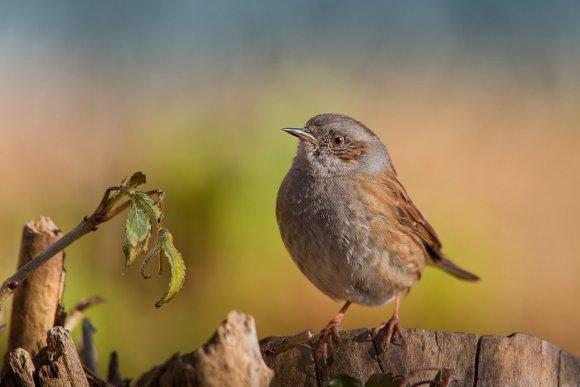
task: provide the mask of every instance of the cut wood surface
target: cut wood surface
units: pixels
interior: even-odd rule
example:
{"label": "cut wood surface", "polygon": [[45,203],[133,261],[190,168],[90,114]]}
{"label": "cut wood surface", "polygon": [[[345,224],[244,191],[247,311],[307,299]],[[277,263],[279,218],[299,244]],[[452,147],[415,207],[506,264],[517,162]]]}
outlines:
{"label": "cut wood surface", "polygon": [[[56,312],[61,300],[64,283],[63,252],[61,251],[51,260],[40,267],[29,276],[27,280],[19,284],[15,284],[14,298],[11,318],[8,349],[11,350],[17,348],[22,348],[33,354],[46,344],[46,332],[54,326]],[[59,239],[63,235],[50,218],[41,216],[37,219],[26,224],[23,230],[18,267],[21,267]]]}
{"label": "cut wood surface", "polygon": [[[134,386],[325,386],[340,375],[348,375],[364,383],[370,378],[396,380],[395,384],[383,384],[390,386],[411,386],[421,382],[433,382],[437,376],[446,375],[444,383],[429,385],[450,386],[553,386],[574,387],[580,386],[580,359],[539,338],[523,334],[514,334],[507,337],[489,336],[461,333],[437,332],[420,329],[408,329],[403,332],[404,342],[397,340],[384,352],[379,352],[382,337],[373,337],[370,329],[360,329],[341,332],[340,338],[329,346],[325,357],[320,350],[318,338],[307,331],[289,337],[269,337],[258,342],[253,317],[234,310],[230,313],[211,339],[202,347],[183,355],[175,354],[162,364],[154,367],[136,379]],[[82,366],[70,335],[65,329],[56,326],[47,333],[47,345],[35,357],[22,349],[13,350],[6,356],[0,382],[1,386],[124,386],[121,376],[115,371],[115,383],[111,378],[109,384],[99,379]]]}
{"label": "cut wood surface", "polygon": [[271,386],[303,385],[308,386],[327,386],[332,379],[342,374],[351,376],[365,383],[373,374],[382,373],[407,377],[407,385],[434,380],[440,370],[453,369],[456,380],[451,386],[568,386],[573,387],[580,386],[580,359],[539,338],[523,334],[514,334],[507,337],[489,336],[479,337],[475,334],[436,332],[420,329],[404,330],[405,343],[392,343],[385,352],[379,352],[381,336],[373,339],[370,329],[361,329],[342,332],[339,338],[329,347],[326,362],[320,350],[316,338],[289,350],[269,356],[265,353],[266,363],[276,372]]}

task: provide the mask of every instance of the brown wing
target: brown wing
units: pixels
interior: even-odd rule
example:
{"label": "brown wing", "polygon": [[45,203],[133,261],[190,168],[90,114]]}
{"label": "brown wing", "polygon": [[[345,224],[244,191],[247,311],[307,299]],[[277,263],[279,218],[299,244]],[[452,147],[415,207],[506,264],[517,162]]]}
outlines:
{"label": "brown wing", "polygon": [[442,245],[434,229],[414,204],[397,178],[394,172],[387,172],[385,184],[391,189],[395,201],[396,211],[399,222],[411,232],[419,236],[425,247],[434,265],[462,279],[471,280],[478,280],[479,277],[461,268],[448,259],[441,251]]}
{"label": "brown wing", "polygon": [[[387,177],[391,184],[387,184],[392,191],[395,202],[396,210],[400,223],[410,229],[421,238],[430,253],[432,252],[436,254],[440,251],[442,245],[433,228],[414,204],[399,181],[394,173]],[[432,257],[435,259],[438,257]]]}

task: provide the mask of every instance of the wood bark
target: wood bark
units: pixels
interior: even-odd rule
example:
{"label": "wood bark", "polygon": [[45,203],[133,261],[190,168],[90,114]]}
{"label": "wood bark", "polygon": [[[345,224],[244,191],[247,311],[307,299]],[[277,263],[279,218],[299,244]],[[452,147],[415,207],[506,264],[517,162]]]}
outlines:
{"label": "wood bark", "polygon": [[454,382],[448,384],[454,386],[552,386],[580,387],[580,359],[541,339],[523,334],[515,334],[507,337],[489,336],[461,333],[436,332],[419,329],[406,329],[404,343],[392,343],[385,352],[380,351],[382,337],[374,337],[368,328],[343,332],[328,348],[326,356],[321,352],[317,337],[303,344],[279,353],[269,349],[265,354],[266,364],[276,372],[270,386],[302,385],[307,386],[325,386],[340,375],[348,375],[364,383],[372,377],[384,376],[388,374],[408,386],[427,381],[434,382],[442,370],[452,370]]}
{"label": "wood bark", "polygon": [[248,386],[268,386],[273,376],[273,372],[265,364],[260,351],[253,317],[234,310],[228,316],[210,340],[202,347],[188,354],[183,355],[175,354],[163,364],[152,369],[140,377],[136,382],[136,386],[227,386],[231,385]]}
{"label": "wood bark", "polygon": [[61,327],[55,327],[48,331],[47,338],[47,345],[40,354],[37,360],[37,372],[39,384],[45,386],[89,386],[87,378],[70,333]]}
{"label": "wood bark", "polygon": [[0,382],[1,386],[32,386],[36,385],[43,386],[89,386],[88,380],[76,350],[70,333],[61,327],[53,327],[46,335],[46,346],[33,358],[28,352],[21,348],[16,349],[7,355]]}
{"label": "wood bark", "polygon": [[[328,346],[326,356],[321,352],[318,337],[306,332],[287,337],[269,337],[258,343],[253,317],[239,312],[231,312],[210,340],[202,347],[184,355],[175,354],[162,364],[154,367],[139,377],[133,385],[140,386],[227,386],[231,385],[250,386],[325,386],[340,375],[348,375],[364,383],[370,379],[393,382],[389,386],[411,386],[417,383],[439,381],[439,386],[553,386],[574,387],[580,386],[580,359],[541,339],[523,334],[514,334],[507,337],[489,336],[461,333],[436,332],[419,329],[404,330],[404,342],[392,343],[386,351],[380,352],[382,337],[374,337],[369,329],[346,330]],[[6,358],[0,381],[1,386],[91,386],[100,387],[125,384],[116,368],[113,372],[117,381],[113,384],[107,384],[82,366],[69,333],[61,327],[55,327],[48,332],[47,345],[34,357],[22,349],[13,350]]]}
{"label": "wood bark", "polygon": [[1,378],[1,385],[12,386],[34,386],[34,379],[35,367],[31,355],[25,350],[21,348],[17,348],[11,352],[6,356]]}
{"label": "wood bark", "polygon": [[[54,258],[43,265],[30,275],[27,280],[19,284],[14,284],[15,290],[11,318],[8,349],[10,350],[21,347],[33,355],[42,347],[46,345],[46,332],[54,326],[56,313],[62,297],[65,273],[63,267],[64,254],[61,250]],[[63,235],[51,219],[42,216],[37,219],[26,224],[23,231],[18,267],[23,266],[46,248],[56,242]]]}

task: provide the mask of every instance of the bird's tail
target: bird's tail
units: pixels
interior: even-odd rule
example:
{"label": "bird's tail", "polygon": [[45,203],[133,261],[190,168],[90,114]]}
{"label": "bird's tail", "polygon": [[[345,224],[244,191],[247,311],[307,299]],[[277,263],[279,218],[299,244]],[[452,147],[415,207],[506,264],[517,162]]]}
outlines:
{"label": "bird's tail", "polygon": [[480,277],[463,269],[444,256],[440,256],[434,263],[435,266],[442,269],[458,278],[465,280],[472,281],[479,281]]}

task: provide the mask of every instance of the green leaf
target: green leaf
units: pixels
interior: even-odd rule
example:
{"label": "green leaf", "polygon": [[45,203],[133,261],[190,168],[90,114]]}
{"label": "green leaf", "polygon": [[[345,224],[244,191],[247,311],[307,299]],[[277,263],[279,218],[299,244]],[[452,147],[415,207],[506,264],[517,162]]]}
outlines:
{"label": "green leaf", "polygon": [[146,175],[141,172],[135,172],[131,177],[128,182],[126,188],[131,189],[138,187],[138,186],[146,183]]}
{"label": "green leaf", "polygon": [[158,223],[161,221],[162,215],[161,211],[156,201],[150,196],[143,192],[139,191],[130,191],[130,195],[132,199],[136,200],[147,212],[151,218],[152,222]]}
{"label": "green leaf", "polygon": [[146,271],[146,266],[150,263],[153,258],[158,257],[160,262],[162,261],[160,255],[160,251],[159,238],[157,238],[153,247],[148,252],[141,266],[141,270],[140,271],[143,278],[146,279],[150,278],[151,276],[146,274],[145,269]]}
{"label": "green leaf", "polygon": [[125,269],[132,263],[139,254],[147,250],[148,241],[151,235],[151,223],[146,210],[138,202],[133,200],[129,210],[125,228],[125,237],[123,249],[126,259]]}
{"label": "green leaf", "polygon": [[170,301],[180,290],[184,282],[186,269],[181,253],[174,247],[172,234],[166,228],[160,228],[158,236],[158,240],[161,252],[161,259],[167,259],[171,269],[171,276],[169,285],[162,297],[155,305],[158,308]]}
{"label": "green leaf", "polygon": [[328,387],[364,387],[362,382],[357,379],[347,375],[339,375],[329,382]]}

